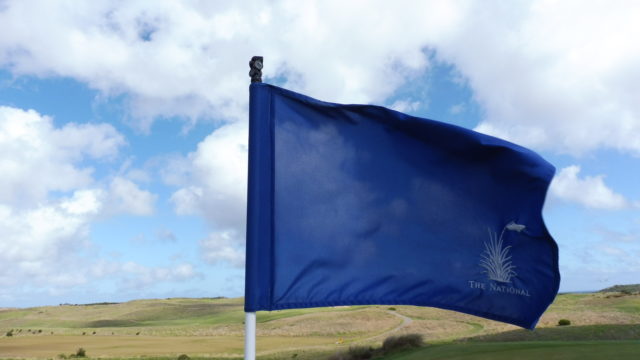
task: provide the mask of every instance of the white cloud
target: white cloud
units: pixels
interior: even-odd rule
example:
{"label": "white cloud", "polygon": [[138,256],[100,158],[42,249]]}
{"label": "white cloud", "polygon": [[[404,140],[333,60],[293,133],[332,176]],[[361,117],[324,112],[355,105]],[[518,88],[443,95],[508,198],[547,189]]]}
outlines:
{"label": "white cloud", "polygon": [[74,267],[68,265],[82,262],[78,255],[88,246],[88,225],[101,209],[99,190],[82,190],[74,193],[72,197],[27,210],[15,210],[8,206],[0,204],[0,232],[2,236],[0,243],[0,261],[3,265],[0,269],[0,283],[4,286],[22,284],[27,278],[29,283],[44,286],[68,286],[85,282],[85,275]]}
{"label": "white cloud", "polygon": [[179,264],[174,266],[160,267],[149,267],[133,262],[128,262],[121,264],[116,264],[116,268],[110,270],[124,277],[122,285],[125,289],[137,289],[149,287],[160,282],[178,282],[196,278],[202,277],[202,274],[196,271],[192,265],[188,263]]}
{"label": "white cloud", "polygon": [[109,124],[91,124],[79,125],[70,123],[60,128],[54,128],[51,118],[39,114],[33,110],[26,111],[9,107],[0,107],[0,190],[0,203],[7,204],[18,207],[31,207],[43,202],[51,191],[69,191],[88,186],[92,183],[92,168],[80,165],[85,158],[94,159],[113,158],[125,143],[124,138]]}
{"label": "white cloud", "polygon": [[[203,215],[210,223],[218,228],[229,228],[238,229],[244,227],[247,175],[247,155],[248,143],[246,125],[241,123],[237,123],[224,126],[215,131],[199,144],[197,150],[181,161],[173,162],[179,171],[183,171],[183,187],[174,193],[171,198],[179,214],[196,214]],[[164,173],[172,172],[173,167],[168,167]]]}
{"label": "white cloud", "polygon": [[[133,112],[142,127],[148,127],[154,116],[183,116],[190,119],[211,118],[240,119],[246,114],[249,58],[257,53],[266,56],[266,76],[287,75],[289,86],[329,100],[355,102],[383,101],[406,77],[424,69],[428,62],[423,50],[425,44],[423,36],[411,36],[405,31],[407,22],[417,26],[411,34],[442,34],[441,28],[456,25],[448,20],[456,15],[452,5],[433,1],[431,6],[417,4],[398,6],[381,3],[376,6],[367,5],[367,16],[362,16],[363,4],[346,4],[342,2],[299,2],[295,1],[238,3],[188,3],[162,2],[146,3],[95,1],[81,5],[60,3],[37,2],[38,11],[33,11],[34,3],[8,2],[0,17],[4,30],[0,37],[0,63],[10,67],[16,74],[57,75],[74,77],[107,94],[128,93]],[[403,16],[386,16],[400,10]]]}
{"label": "white cloud", "polygon": [[629,201],[619,194],[615,192],[605,184],[603,175],[579,177],[580,167],[576,165],[572,165],[561,170],[552,181],[550,189],[551,194],[556,197],[565,201],[577,203],[589,208],[609,210],[617,210],[626,208],[630,205]]}
{"label": "white cloud", "polygon": [[57,75],[73,77],[108,95],[128,93],[132,112],[139,126],[147,129],[155,116],[183,116],[192,122],[202,118],[233,120],[246,118],[248,76],[246,63],[252,54],[265,55],[265,76],[284,76],[289,87],[329,101],[352,102],[382,102],[405,81],[428,68],[429,62],[425,49],[435,50],[437,58],[453,65],[467,81],[487,115],[477,130],[509,138],[525,145],[577,154],[603,147],[640,153],[640,104],[636,100],[640,91],[640,44],[634,36],[640,32],[640,23],[634,17],[640,9],[638,2],[533,1],[529,2],[469,1],[380,2],[376,4],[338,1],[286,1],[245,3],[123,2],[93,1],[80,5],[73,3],[7,1],[0,15],[3,31],[0,35],[0,65],[9,66],[15,74]]}
{"label": "white cloud", "polygon": [[640,139],[635,134],[640,133],[640,103],[634,100],[640,92],[640,72],[636,65],[640,60],[640,44],[634,35],[640,32],[640,22],[633,20],[640,9],[638,2],[621,2],[617,3],[570,1],[535,1],[531,2],[478,2],[472,12],[465,14],[465,21],[459,23],[454,32],[433,42],[439,57],[454,64],[467,79],[474,92],[474,97],[485,108],[486,117],[477,130],[502,136],[529,146],[577,154],[603,147],[627,151],[640,155]]}
{"label": "white cloud", "polygon": [[94,278],[100,279],[108,277],[117,279],[120,290],[127,291],[133,290],[140,291],[150,288],[160,283],[182,282],[191,279],[202,278],[203,274],[197,271],[191,263],[182,263],[165,266],[147,266],[132,261],[122,262],[117,262],[101,260],[92,263],[88,268],[87,273]]}
{"label": "white cloud", "polygon": [[415,111],[419,108],[421,104],[419,101],[397,100],[390,107],[390,108],[395,110],[401,112],[409,113]]}
{"label": "white cloud", "polygon": [[137,184],[127,179],[117,176],[111,182],[109,188],[109,195],[110,197],[108,201],[109,211],[113,213],[122,213],[136,215],[149,215],[153,214],[157,195],[153,194],[148,191],[140,189]]}
{"label": "white cloud", "polygon": [[0,261],[3,265],[0,269],[0,289],[0,296],[5,296],[4,291],[11,291],[24,286],[35,286],[56,291],[88,282],[91,276],[86,270],[90,264],[84,257],[91,251],[90,230],[92,223],[101,217],[123,213],[143,215],[152,213],[156,196],[140,188],[130,180],[117,176],[106,183],[93,179],[93,171],[86,160],[115,160],[125,143],[124,137],[109,124],[81,124],[69,123],[60,127],[54,126],[52,119],[33,110],[27,111],[10,107],[0,107],[0,205]]}
{"label": "white cloud", "polygon": [[100,199],[103,197],[103,192],[99,190],[94,189],[92,190],[79,190],[74,192],[72,198],[68,199],[63,199],[60,204],[60,207],[70,214],[77,215],[90,214],[94,215],[99,213],[103,205]]}
{"label": "white cloud", "polygon": [[200,242],[201,252],[204,260],[211,264],[216,264],[220,262],[225,262],[235,267],[242,268],[245,264],[245,256],[244,247],[238,245],[245,239],[237,239],[237,235],[235,231],[223,231],[219,232],[211,233],[208,237]]}
{"label": "white cloud", "polygon": [[254,54],[265,55],[265,76],[285,76],[286,86],[329,101],[350,102],[383,102],[403,82],[430,67],[425,49],[435,50],[437,58],[453,65],[467,81],[487,115],[477,130],[509,138],[525,145],[577,154],[603,147],[640,153],[640,104],[636,100],[640,91],[640,44],[634,36],[640,32],[640,23],[634,17],[640,9],[638,2],[532,1],[528,2],[470,1],[377,2],[311,1],[287,1],[247,3],[123,2],[93,1],[80,5],[73,3],[7,1],[0,15],[3,31],[0,35],[0,65],[8,66],[17,74],[73,76],[108,95],[127,93],[137,125],[147,129],[155,116],[183,116],[192,122],[202,118],[233,120],[246,118],[248,75],[247,60]]}
{"label": "white cloud", "polygon": [[234,123],[217,129],[198,145],[198,149],[184,158],[171,158],[163,172],[163,177],[167,183],[181,186],[170,196],[176,212],[181,215],[198,215],[204,217],[212,228],[212,232],[207,239],[201,242],[201,251],[207,262],[212,263],[222,260],[237,265],[244,260],[244,242],[246,206],[247,168],[247,140],[246,123]]}

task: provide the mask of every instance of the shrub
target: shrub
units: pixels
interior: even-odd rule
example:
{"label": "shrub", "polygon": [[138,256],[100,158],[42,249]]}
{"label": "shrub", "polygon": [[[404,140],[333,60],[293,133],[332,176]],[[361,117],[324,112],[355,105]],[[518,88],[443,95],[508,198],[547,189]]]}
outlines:
{"label": "shrub", "polygon": [[12,329],[10,330],[6,333],[7,338],[8,337],[12,337],[13,335],[13,329]]}
{"label": "shrub", "polygon": [[391,336],[385,339],[383,343],[382,348],[383,352],[385,353],[412,348],[421,347],[423,344],[423,339],[422,335],[418,334],[406,334],[408,335],[395,336]]}
{"label": "shrub", "polygon": [[182,354],[178,356],[177,360],[190,360],[190,357],[189,356],[185,354]]}
{"label": "shrub", "polygon": [[140,332],[137,332],[136,335],[140,335]]}
{"label": "shrub", "polygon": [[571,321],[567,319],[560,319],[558,322],[558,326],[567,326],[571,324]]}
{"label": "shrub", "polygon": [[347,352],[340,352],[333,355],[328,360],[367,360],[372,358],[377,351],[370,347],[360,346],[356,347],[350,347]]}
{"label": "shrub", "polygon": [[76,352],[75,357],[79,357],[83,358],[86,357],[86,350],[84,348],[80,347]]}
{"label": "shrub", "polygon": [[350,360],[365,360],[370,359],[373,357],[374,353],[374,349],[370,347],[361,346],[357,346],[355,347],[350,347],[348,352]]}
{"label": "shrub", "polygon": [[67,355],[63,353],[59,354],[56,356],[61,359],[67,359]]}
{"label": "shrub", "polygon": [[349,360],[349,357],[347,353],[345,352],[339,352],[332,355],[327,359],[330,360]]}
{"label": "shrub", "polygon": [[92,331],[94,332],[91,334],[96,335],[96,331]]}
{"label": "shrub", "polygon": [[383,354],[387,354],[391,352],[413,348],[420,347],[423,345],[423,337],[419,334],[406,334],[408,335],[392,336],[384,340],[382,348],[375,348],[362,346],[352,347],[351,346],[347,352],[339,352],[329,357],[329,360],[366,360],[378,357]]}
{"label": "shrub", "polygon": [[83,336],[86,335],[86,332],[83,332],[82,334]]}
{"label": "shrub", "polygon": [[42,330],[40,329],[39,328],[38,333],[42,333]]}
{"label": "shrub", "polygon": [[397,310],[396,309],[395,307],[390,307],[386,310],[393,311]]}

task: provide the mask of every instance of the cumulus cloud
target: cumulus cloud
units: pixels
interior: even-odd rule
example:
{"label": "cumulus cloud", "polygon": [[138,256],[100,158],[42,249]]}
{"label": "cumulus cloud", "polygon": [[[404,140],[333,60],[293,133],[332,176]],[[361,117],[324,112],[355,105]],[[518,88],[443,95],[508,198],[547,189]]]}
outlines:
{"label": "cumulus cloud", "polygon": [[113,179],[109,186],[109,197],[108,204],[110,213],[122,213],[136,215],[149,215],[153,214],[157,195],[145,190],[140,189],[139,186],[130,180],[118,176]]}
{"label": "cumulus cloud", "polygon": [[421,103],[417,101],[397,100],[389,107],[397,111],[408,113],[410,113],[416,110],[420,107]]}
{"label": "cumulus cloud", "polygon": [[147,266],[134,262],[116,262],[103,260],[95,261],[95,262],[88,267],[87,273],[94,278],[99,278],[112,277],[116,276],[120,290],[127,291],[134,290],[138,291],[150,288],[159,283],[174,282],[180,282],[192,279],[202,278],[203,274],[197,271],[193,265],[189,263],[182,263],[166,266]]}
{"label": "cumulus cloud", "polygon": [[44,286],[69,286],[85,282],[85,275],[76,271],[69,271],[69,263],[79,263],[78,255],[88,244],[89,223],[101,210],[99,190],[78,190],[70,197],[45,205],[26,210],[16,210],[0,203],[0,232],[2,236],[0,243],[0,261],[3,265],[0,269],[0,283],[4,286],[20,284],[26,279],[33,284]]}
{"label": "cumulus cloud", "polygon": [[532,2],[478,2],[472,13],[467,13],[463,22],[458,23],[454,32],[433,42],[439,57],[454,64],[474,91],[474,96],[486,112],[486,117],[476,130],[504,137],[529,146],[574,154],[580,154],[602,147],[628,151],[640,156],[640,139],[635,134],[640,133],[640,104],[634,100],[640,93],[640,72],[636,65],[640,60],[640,44],[634,38],[640,30],[640,24],[633,19],[640,9],[640,4],[635,2],[622,2],[618,3],[569,1],[536,1]]}
{"label": "cumulus cloud", "polygon": [[[32,11],[33,4],[10,0],[0,15],[4,30],[0,36],[0,62],[17,74],[58,75],[73,77],[106,94],[130,94],[131,111],[142,127],[148,127],[154,116],[182,116],[189,119],[210,118],[239,119],[246,115],[248,59],[257,52],[266,57],[265,75],[273,77],[285,76],[288,86],[329,100],[355,102],[383,101],[408,76],[424,69],[428,63],[423,36],[409,36],[404,30],[408,22],[418,27],[411,34],[441,34],[443,29],[456,24],[449,19],[456,16],[453,5],[433,1],[430,6],[416,4],[399,6],[384,2],[374,6],[366,5],[368,16],[362,16],[363,5],[340,2],[255,1],[250,4],[200,2],[196,3],[157,2],[150,6],[146,3],[97,1],[81,5],[60,3],[37,2],[39,12]],[[386,16],[393,12],[401,12],[403,16]],[[31,19],[29,26],[25,26],[24,18]],[[342,11],[334,11],[337,4]]]}
{"label": "cumulus cloud", "polygon": [[86,164],[88,160],[106,161],[115,159],[125,143],[124,137],[109,124],[81,124],[71,123],[58,127],[54,126],[52,119],[33,110],[25,110],[9,107],[0,107],[0,213],[0,261],[3,265],[0,271],[0,287],[11,290],[8,286],[19,286],[29,284],[45,288],[63,288],[85,283],[88,279],[86,273],[78,270],[88,266],[82,255],[91,249],[90,232],[91,223],[102,217],[122,213],[145,215],[153,211],[155,195],[141,189],[130,180],[117,176],[106,182],[96,180],[93,176],[93,169]]}
{"label": "cumulus cloud", "polygon": [[127,289],[136,288],[145,288],[160,282],[172,282],[183,281],[195,278],[202,277],[201,273],[197,272],[191,264],[185,263],[174,266],[164,267],[152,267],[144,266],[134,262],[126,262],[117,266],[117,274],[121,276],[124,275],[124,279],[122,286]]}
{"label": "cumulus cloud", "polygon": [[538,148],[579,154],[603,147],[640,154],[640,107],[636,100],[640,92],[640,44],[634,36],[640,32],[640,24],[634,17],[640,9],[638,2],[527,1],[523,2],[467,1],[380,2],[376,4],[338,1],[254,1],[250,3],[172,2],[124,2],[94,1],[84,4],[36,1],[39,11],[33,12],[34,2],[7,1],[0,15],[0,63],[18,74],[72,76],[107,95],[127,94],[132,114],[139,126],[147,129],[155,117],[182,116],[192,122],[202,118],[232,120],[245,119],[247,102],[247,60],[257,53],[266,57],[265,76],[284,81],[286,86],[329,101],[381,103],[409,78],[429,69],[429,54],[454,67],[470,87],[487,115],[476,129]]}
{"label": "cumulus cloud", "polygon": [[183,164],[177,166],[185,170],[187,178],[184,187],[174,193],[171,198],[179,214],[202,214],[216,226],[224,228],[236,228],[244,226],[244,217],[246,198],[248,138],[245,124],[236,123],[222,127],[214,132],[199,144],[197,150],[186,157]]}
{"label": "cumulus cloud", "polygon": [[170,159],[163,171],[163,177],[166,182],[180,187],[170,196],[176,212],[181,215],[196,215],[204,217],[212,229],[208,237],[200,242],[203,258],[210,263],[224,261],[236,266],[244,262],[244,241],[246,210],[247,166],[247,154],[248,144],[246,123],[234,123],[220,127],[199,144],[197,150],[182,158],[174,157]]}
{"label": "cumulus cloud", "polygon": [[241,246],[238,245],[245,239],[238,239],[236,231],[223,231],[211,233],[206,239],[200,240],[200,249],[204,260],[211,264],[216,264],[221,262],[225,262],[235,267],[242,268],[245,264],[245,254]]}
{"label": "cumulus cloud", "polygon": [[615,192],[605,184],[603,175],[579,177],[581,169],[578,165],[572,165],[561,170],[553,180],[551,184],[550,191],[552,195],[565,201],[577,203],[589,208],[609,210],[618,210],[626,208],[630,205],[629,201],[623,196]]}
{"label": "cumulus cloud", "polygon": [[54,127],[51,118],[41,115],[33,110],[25,110],[9,107],[0,106],[0,181],[0,203],[18,207],[30,207],[45,201],[50,191],[68,191],[89,186],[93,180],[92,176],[93,168],[80,166],[83,159],[106,159],[114,157],[125,143],[124,138],[110,124],[85,124],[81,125],[70,123],[60,128]]}

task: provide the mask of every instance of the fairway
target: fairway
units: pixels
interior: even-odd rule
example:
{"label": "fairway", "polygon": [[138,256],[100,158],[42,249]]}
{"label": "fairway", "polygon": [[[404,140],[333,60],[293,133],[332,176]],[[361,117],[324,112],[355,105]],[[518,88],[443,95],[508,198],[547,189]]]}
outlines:
{"label": "fairway", "polygon": [[[54,358],[59,354],[69,355],[81,347],[85,349],[89,357],[121,357],[162,356],[175,357],[184,353],[199,356],[233,356],[240,357],[243,353],[243,338],[235,336],[213,336],[209,337],[191,336],[172,337],[142,336],[54,336],[11,338],[0,338],[0,357],[7,358]],[[258,339],[257,345],[261,352],[284,351],[297,348],[305,348],[317,346],[330,346],[334,341],[325,337],[304,336],[295,338],[279,337],[262,337]]]}
{"label": "fairway", "polygon": [[523,360],[566,360],[637,359],[640,354],[640,341],[601,341],[599,342],[534,342],[500,343],[451,344],[428,346],[418,350],[393,356],[385,357],[384,360],[425,360],[448,359],[500,360],[510,360],[514,359]]}

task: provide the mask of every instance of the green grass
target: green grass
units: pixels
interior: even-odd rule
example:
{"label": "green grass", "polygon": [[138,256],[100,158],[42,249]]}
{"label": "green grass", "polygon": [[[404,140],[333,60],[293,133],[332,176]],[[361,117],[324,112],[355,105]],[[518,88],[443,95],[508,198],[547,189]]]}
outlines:
{"label": "green grass", "polygon": [[590,342],[580,341],[578,342],[531,342],[497,343],[450,344],[429,346],[416,350],[390,356],[382,358],[386,360],[426,360],[447,359],[506,360],[516,359],[525,360],[570,360],[633,359],[637,359],[640,352],[640,341],[602,341]]}
{"label": "green grass", "polygon": [[545,328],[539,328],[534,331],[521,329],[502,332],[494,334],[480,336],[467,339],[470,342],[493,342],[548,341],[584,341],[607,340],[629,340],[640,339],[640,324],[597,324],[599,325],[569,326]]}

